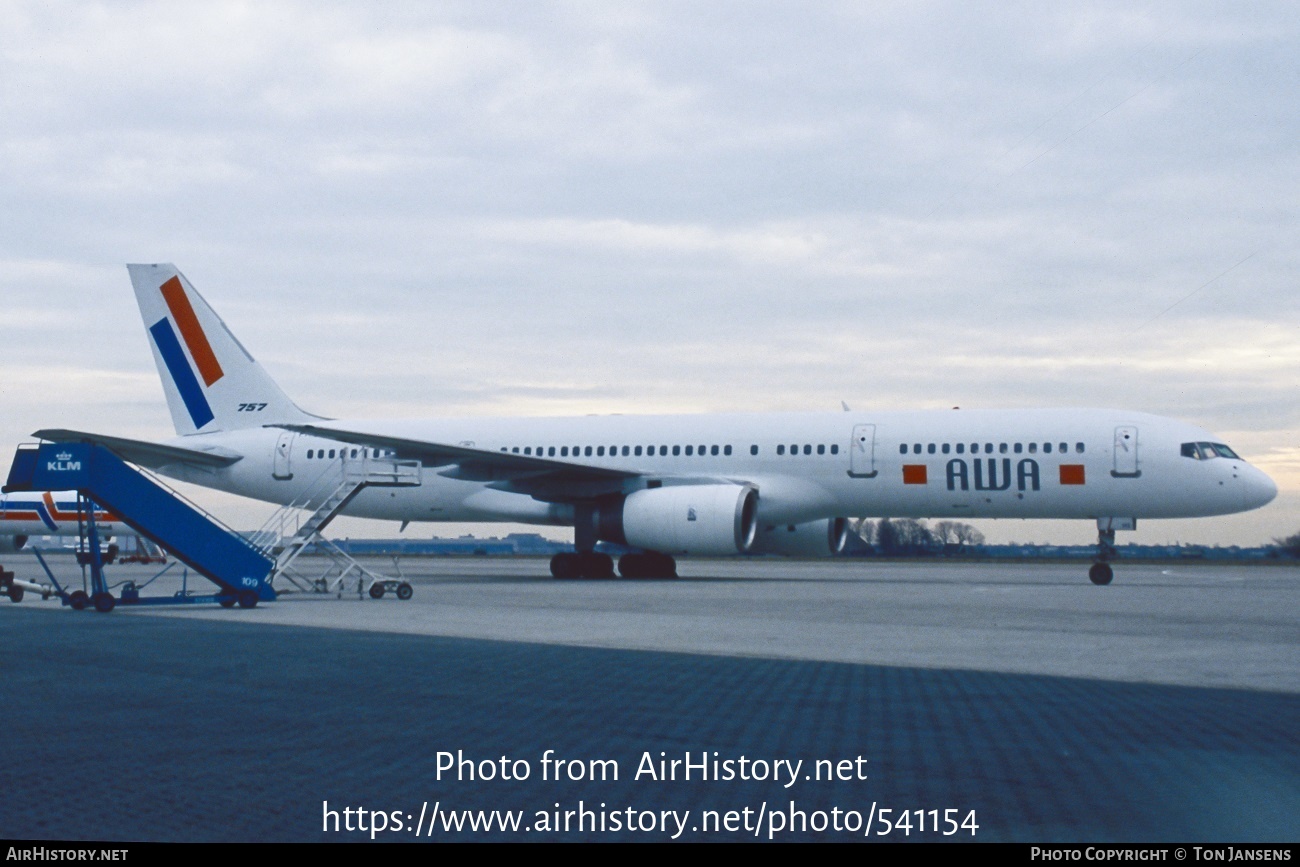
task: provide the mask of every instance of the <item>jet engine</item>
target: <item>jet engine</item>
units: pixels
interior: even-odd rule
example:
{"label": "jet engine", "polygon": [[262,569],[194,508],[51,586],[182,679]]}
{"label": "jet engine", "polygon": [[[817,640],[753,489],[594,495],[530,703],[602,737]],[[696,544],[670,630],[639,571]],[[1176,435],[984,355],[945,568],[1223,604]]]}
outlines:
{"label": "jet engine", "polygon": [[847,543],[849,524],[847,518],[838,517],[799,524],[765,526],[757,532],[750,554],[775,554],[802,557],[829,557],[842,553]]}
{"label": "jet engine", "polygon": [[731,484],[704,484],[667,486],[636,491],[613,503],[601,505],[597,516],[599,537],[604,540],[670,555],[731,555],[748,552],[753,542],[757,528],[758,490],[751,485]]}
{"label": "jet engine", "polygon": [[6,553],[15,552],[24,548],[28,540],[28,536],[24,535],[0,535],[0,552]]}

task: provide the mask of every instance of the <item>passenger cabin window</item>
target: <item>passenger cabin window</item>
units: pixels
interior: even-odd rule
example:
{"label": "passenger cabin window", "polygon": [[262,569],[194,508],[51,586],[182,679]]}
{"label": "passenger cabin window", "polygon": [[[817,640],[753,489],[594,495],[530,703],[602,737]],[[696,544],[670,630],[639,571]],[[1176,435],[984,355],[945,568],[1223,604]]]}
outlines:
{"label": "passenger cabin window", "polygon": [[839,452],[838,444],[831,444],[831,454],[836,456]]}
{"label": "passenger cabin window", "polygon": [[750,454],[756,457],[759,453],[759,449],[758,445],[754,444],[750,446]]}
{"label": "passenger cabin window", "polygon": [[777,444],[776,451],[777,455],[784,455],[785,451],[785,446],[782,444]]}

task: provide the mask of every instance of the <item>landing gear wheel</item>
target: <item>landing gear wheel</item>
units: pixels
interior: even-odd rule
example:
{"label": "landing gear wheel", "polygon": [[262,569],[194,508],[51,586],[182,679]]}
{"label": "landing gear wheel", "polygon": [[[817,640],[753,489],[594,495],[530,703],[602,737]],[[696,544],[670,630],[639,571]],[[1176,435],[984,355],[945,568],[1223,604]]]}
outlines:
{"label": "landing gear wheel", "polygon": [[256,592],[250,589],[243,589],[238,594],[237,600],[240,607],[246,609],[251,609],[257,606],[259,599]]}
{"label": "landing gear wheel", "polygon": [[396,594],[399,600],[405,601],[410,599],[413,594],[413,588],[408,582],[403,582],[397,586]]}
{"label": "landing gear wheel", "polygon": [[377,600],[382,598],[385,593],[385,586],[380,582],[373,582],[368,591],[370,597]]}
{"label": "landing gear wheel", "polygon": [[20,603],[24,597],[24,588],[16,585],[10,585],[7,590],[7,594],[13,603]]}
{"label": "landing gear wheel", "polygon": [[578,554],[566,552],[552,556],[550,564],[550,569],[553,577],[560,580],[574,579],[580,577]]}
{"label": "landing gear wheel", "polygon": [[236,603],[235,596],[227,595],[219,598],[219,604],[224,608],[233,608]]}
{"label": "landing gear wheel", "polygon": [[619,559],[619,572],[624,578],[635,579],[672,579],[677,577],[675,560],[670,556],[656,552],[629,553]]}
{"label": "landing gear wheel", "polygon": [[94,594],[91,600],[96,611],[102,613],[108,613],[112,611],[116,604],[116,600],[110,593],[104,592]]}
{"label": "landing gear wheel", "polygon": [[1113,578],[1113,572],[1112,567],[1107,563],[1100,562],[1093,564],[1089,571],[1089,579],[1096,585],[1106,585],[1110,584]]}
{"label": "landing gear wheel", "polygon": [[73,592],[69,595],[68,602],[69,606],[74,610],[79,611],[84,610],[89,604],[90,598],[84,591],[78,590]]}
{"label": "landing gear wheel", "polygon": [[596,579],[601,580],[615,578],[613,558],[608,555],[598,552],[579,553],[581,577],[589,579]]}

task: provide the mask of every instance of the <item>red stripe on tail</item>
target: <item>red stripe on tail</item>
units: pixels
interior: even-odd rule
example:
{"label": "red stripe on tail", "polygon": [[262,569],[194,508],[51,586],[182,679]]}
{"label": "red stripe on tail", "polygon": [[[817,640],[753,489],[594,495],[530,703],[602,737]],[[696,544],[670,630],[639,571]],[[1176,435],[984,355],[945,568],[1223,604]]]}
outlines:
{"label": "red stripe on tail", "polygon": [[177,277],[173,277],[162,285],[160,289],[180,333],[206,385],[210,386],[221,378],[224,374],[192,307]]}

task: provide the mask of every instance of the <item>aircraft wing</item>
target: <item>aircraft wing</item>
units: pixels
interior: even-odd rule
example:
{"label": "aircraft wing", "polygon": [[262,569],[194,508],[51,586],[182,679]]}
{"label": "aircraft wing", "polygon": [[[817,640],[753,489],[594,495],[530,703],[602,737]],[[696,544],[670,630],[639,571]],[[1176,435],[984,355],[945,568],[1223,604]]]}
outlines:
{"label": "aircraft wing", "polygon": [[52,442],[88,443],[103,446],[128,462],[150,468],[181,464],[187,464],[210,468],[216,468],[228,466],[242,459],[243,455],[218,447],[199,449],[65,429],[43,429],[34,432],[33,436]]}
{"label": "aircraft wing", "polygon": [[359,446],[390,450],[400,459],[420,460],[424,465],[448,468],[438,473],[444,477],[488,483],[490,487],[531,495],[543,500],[562,501],[594,496],[622,490],[624,482],[641,476],[639,472],[600,467],[543,457],[537,457],[313,424],[286,424],[270,426]]}

